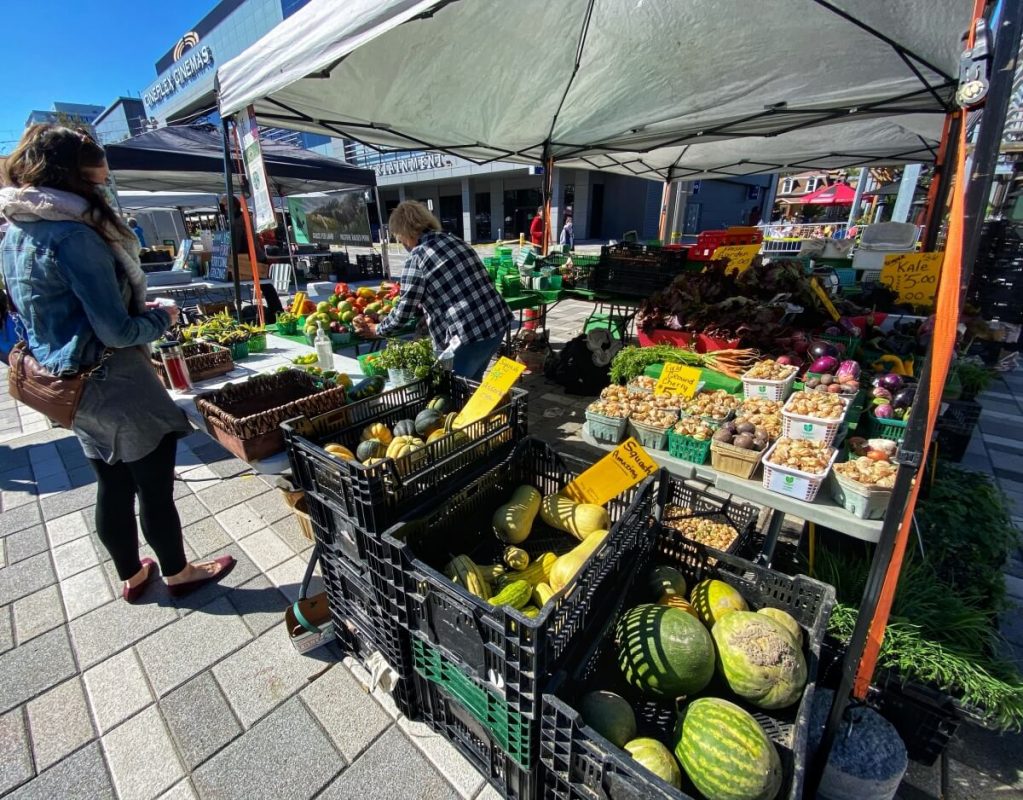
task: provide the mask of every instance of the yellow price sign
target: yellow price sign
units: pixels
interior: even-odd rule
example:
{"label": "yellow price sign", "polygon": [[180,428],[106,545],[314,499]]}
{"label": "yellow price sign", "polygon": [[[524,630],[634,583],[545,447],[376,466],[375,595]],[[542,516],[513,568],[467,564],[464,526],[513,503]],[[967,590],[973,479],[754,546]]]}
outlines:
{"label": "yellow price sign", "polygon": [[738,245],[722,246],[715,249],[712,260],[726,259],[729,263],[729,268],[741,273],[750,267],[754,259],[759,254],[761,247],[760,243],[750,245]]}
{"label": "yellow price sign", "polygon": [[930,253],[914,253],[892,254],[886,256],[884,266],[881,271],[880,282],[887,285],[898,293],[898,302],[916,305],[933,305],[935,298],[944,252],[939,251]]}
{"label": "yellow price sign", "polygon": [[811,280],[811,287],[815,293],[822,302],[828,312],[836,322],[840,319],[841,315],[830,299],[825,291],[815,276]]}
{"label": "yellow price sign", "polygon": [[654,388],[654,395],[670,394],[677,395],[690,399],[696,392],[699,383],[702,378],[702,371],[698,368],[670,362],[665,364],[661,375]]}
{"label": "yellow price sign", "polygon": [[525,370],[525,365],[502,356],[486,374],[480,386],[473,394],[455,419],[455,426],[463,427],[487,416],[494,410]]}
{"label": "yellow price sign", "polygon": [[602,505],[657,471],[657,465],[635,438],[631,437],[568,484],[562,493],[576,502]]}

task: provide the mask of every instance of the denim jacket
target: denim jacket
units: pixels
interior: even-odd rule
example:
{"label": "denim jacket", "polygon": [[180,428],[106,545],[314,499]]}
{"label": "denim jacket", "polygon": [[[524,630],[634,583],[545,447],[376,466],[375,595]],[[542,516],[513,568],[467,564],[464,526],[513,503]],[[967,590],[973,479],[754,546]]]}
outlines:
{"label": "denim jacket", "polygon": [[30,351],[44,367],[56,374],[74,373],[97,363],[105,347],[125,348],[157,340],[169,326],[170,317],[158,308],[136,316],[129,315],[124,299],[127,291],[126,280],[117,268],[113,252],[95,230],[81,222],[40,220],[29,222],[12,222],[0,247],[0,264],[9,295],[25,324]]}

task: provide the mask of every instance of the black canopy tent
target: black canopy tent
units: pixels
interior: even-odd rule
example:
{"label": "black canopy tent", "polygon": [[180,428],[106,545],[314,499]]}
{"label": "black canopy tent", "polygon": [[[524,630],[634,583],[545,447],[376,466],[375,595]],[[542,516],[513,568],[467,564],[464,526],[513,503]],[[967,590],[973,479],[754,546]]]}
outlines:
{"label": "black canopy tent", "polygon": [[[106,147],[107,161],[117,188],[157,191],[198,191],[223,194],[225,186],[224,138],[214,126],[183,126],[158,129]],[[376,175],[373,170],[356,167],[318,153],[267,139],[261,142],[263,157],[273,189],[279,196],[369,188],[376,189]],[[236,309],[241,309],[240,277],[236,262],[234,272]],[[231,179],[242,176],[237,158],[233,158]],[[379,201],[377,203],[378,222],[383,230]]]}

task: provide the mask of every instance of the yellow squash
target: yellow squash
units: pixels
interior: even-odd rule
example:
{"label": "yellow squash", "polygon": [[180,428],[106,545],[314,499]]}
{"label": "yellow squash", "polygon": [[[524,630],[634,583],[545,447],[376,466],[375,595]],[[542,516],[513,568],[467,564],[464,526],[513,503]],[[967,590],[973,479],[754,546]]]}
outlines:
{"label": "yellow squash", "polygon": [[543,521],[552,527],[570,533],[580,540],[584,540],[595,531],[607,531],[611,525],[607,511],[602,506],[585,503],[578,503],[560,494],[553,494],[543,498],[540,508],[540,514]]}
{"label": "yellow squash", "polygon": [[348,448],[336,443],[329,443],[324,446],[325,451],[329,454],[337,458],[348,461],[352,461],[355,460],[355,454]]}
{"label": "yellow squash", "polygon": [[591,533],[577,546],[557,559],[551,569],[548,583],[554,592],[560,591],[574,578],[588,559],[598,548],[608,536],[608,530],[599,530]]}
{"label": "yellow squash", "polygon": [[508,502],[498,507],[494,513],[492,522],[495,533],[501,541],[511,545],[519,544],[527,539],[531,531],[533,523],[541,505],[541,494],[533,487],[526,484],[517,488]]}

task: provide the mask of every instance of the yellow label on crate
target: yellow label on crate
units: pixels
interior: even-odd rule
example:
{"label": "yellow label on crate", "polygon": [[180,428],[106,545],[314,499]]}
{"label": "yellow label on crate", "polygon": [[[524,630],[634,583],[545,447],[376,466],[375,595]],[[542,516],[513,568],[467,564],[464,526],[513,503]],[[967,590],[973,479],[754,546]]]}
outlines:
{"label": "yellow label on crate", "polygon": [[660,377],[654,389],[654,395],[671,394],[678,395],[689,399],[696,393],[697,387],[702,377],[702,371],[698,368],[670,362],[665,364]]}
{"label": "yellow label on crate", "polygon": [[463,427],[483,418],[493,411],[525,370],[525,365],[502,356],[486,374],[481,384],[457,416],[454,423],[456,427]]}
{"label": "yellow label on crate", "polygon": [[726,259],[729,263],[729,271],[734,270],[740,273],[749,268],[761,249],[761,244],[752,244],[750,245],[738,245],[722,246],[715,249],[712,260]]}
{"label": "yellow label on crate", "polygon": [[885,262],[880,275],[880,282],[887,285],[898,293],[898,302],[916,305],[933,305],[944,255],[943,251],[928,253],[914,253],[892,254],[885,256]]}
{"label": "yellow label on crate", "polygon": [[657,471],[657,465],[650,456],[634,438],[630,437],[607,455],[568,484],[562,493],[576,502],[602,505]]}
{"label": "yellow label on crate", "polygon": [[833,319],[837,321],[841,318],[841,315],[815,277],[811,278],[811,285],[813,290],[824,305],[826,309]]}

